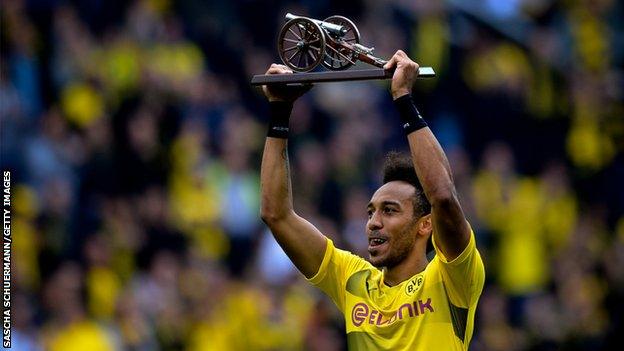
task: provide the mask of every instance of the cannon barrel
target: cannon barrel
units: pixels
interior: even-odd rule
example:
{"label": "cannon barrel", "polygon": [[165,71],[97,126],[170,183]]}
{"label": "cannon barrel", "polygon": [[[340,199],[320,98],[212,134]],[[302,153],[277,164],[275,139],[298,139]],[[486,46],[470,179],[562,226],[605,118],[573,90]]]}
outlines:
{"label": "cannon barrel", "polygon": [[342,26],[322,21],[307,17],[299,16],[289,13],[287,13],[285,17],[286,21],[291,20],[297,18],[306,18],[314,22],[324,29],[338,35],[343,36],[347,33],[347,29]]}

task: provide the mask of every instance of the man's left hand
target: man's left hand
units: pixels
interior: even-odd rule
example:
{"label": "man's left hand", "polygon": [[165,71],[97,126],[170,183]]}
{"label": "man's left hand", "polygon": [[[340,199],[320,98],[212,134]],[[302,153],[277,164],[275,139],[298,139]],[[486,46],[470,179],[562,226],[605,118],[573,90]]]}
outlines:
{"label": "man's left hand", "polygon": [[410,59],[405,52],[399,49],[383,67],[385,70],[395,69],[392,80],[391,87],[391,92],[394,100],[400,97],[411,93],[412,87],[418,75],[419,65]]}

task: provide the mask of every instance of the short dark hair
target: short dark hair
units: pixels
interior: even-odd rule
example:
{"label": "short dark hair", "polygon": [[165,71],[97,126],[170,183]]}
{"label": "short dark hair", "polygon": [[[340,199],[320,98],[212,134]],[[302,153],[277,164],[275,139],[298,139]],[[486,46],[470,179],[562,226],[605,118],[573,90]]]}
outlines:
{"label": "short dark hair", "polygon": [[431,211],[431,206],[419,181],[410,156],[404,153],[393,151],[386,155],[383,171],[383,184],[393,181],[404,181],[414,186],[415,190],[413,201],[414,215],[415,218],[419,218],[430,213]]}

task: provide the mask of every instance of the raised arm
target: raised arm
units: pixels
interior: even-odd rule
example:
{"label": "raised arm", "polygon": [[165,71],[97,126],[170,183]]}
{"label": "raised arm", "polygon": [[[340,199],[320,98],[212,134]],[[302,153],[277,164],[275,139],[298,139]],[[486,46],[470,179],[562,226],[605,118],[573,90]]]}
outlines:
{"label": "raised arm", "polygon": [[470,230],[457,197],[452,175],[448,161],[438,141],[419,115],[411,98],[411,89],[418,74],[418,65],[409,58],[403,51],[399,50],[389,61],[384,68],[389,69],[395,68],[391,90],[394,101],[402,117],[410,148],[412,158],[417,175],[427,198],[432,206],[432,222],[436,243],[448,260],[454,259],[462,252],[469,242],[470,236]]}
{"label": "raised arm", "polygon": [[[277,241],[295,265],[308,279],[316,274],[321,264],[325,252],[327,240],[313,225],[296,214],[293,209],[293,205],[287,147],[288,121],[294,100],[306,91],[306,88],[277,88],[264,86],[263,90],[269,101],[271,112],[271,119],[268,136],[265,143],[261,168],[261,218],[268,225]],[[286,66],[273,64],[266,74],[286,74],[293,73]]]}

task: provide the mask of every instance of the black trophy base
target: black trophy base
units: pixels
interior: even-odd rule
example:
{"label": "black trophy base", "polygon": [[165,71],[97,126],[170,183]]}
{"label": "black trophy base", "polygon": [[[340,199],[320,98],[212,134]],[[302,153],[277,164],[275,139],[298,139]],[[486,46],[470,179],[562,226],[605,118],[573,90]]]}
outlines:
{"label": "black trophy base", "polygon": [[[393,74],[393,70],[375,69],[368,69],[364,70],[327,71],[320,72],[302,73],[271,75],[254,75],[251,81],[251,85],[255,86],[259,85],[282,84],[307,84],[329,82],[356,81],[365,80],[376,80],[391,79]],[[418,78],[426,78],[435,77],[435,71],[430,67],[420,67]]]}

